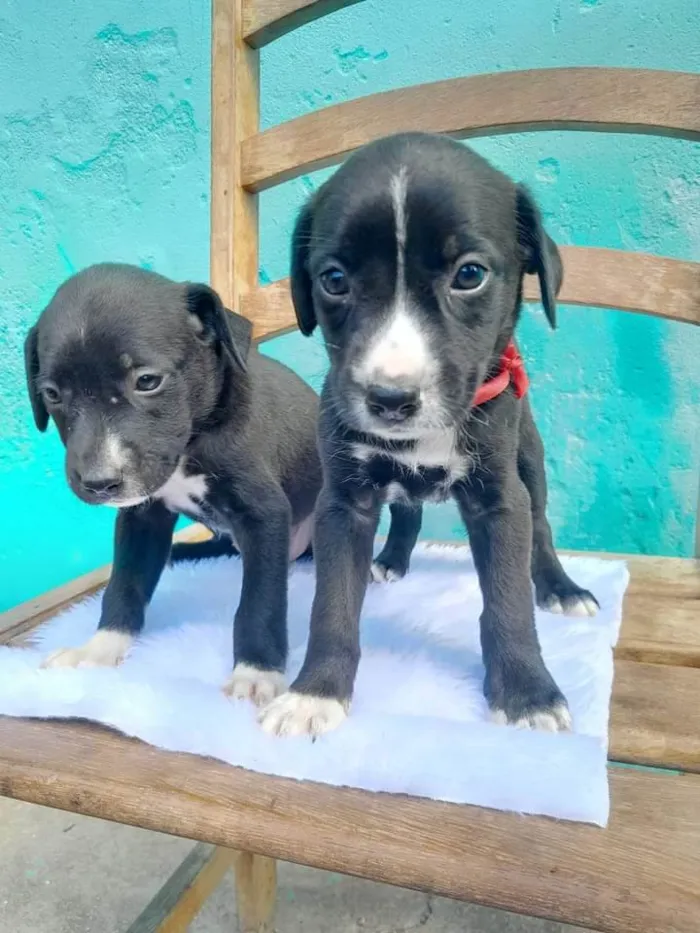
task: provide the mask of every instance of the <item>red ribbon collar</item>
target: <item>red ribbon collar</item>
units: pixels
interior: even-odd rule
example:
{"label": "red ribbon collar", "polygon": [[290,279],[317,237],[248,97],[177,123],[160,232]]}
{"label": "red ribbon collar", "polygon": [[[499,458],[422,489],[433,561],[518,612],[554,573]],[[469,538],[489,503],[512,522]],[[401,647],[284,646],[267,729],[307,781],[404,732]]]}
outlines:
{"label": "red ribbon collar", "polygon": [[483,383],[476,393],[471,407],[477,407],[503,393],[512,381],[516,398],[522,398],[528,390],[529,380],[521,357],[513,341],[510,341],[502,355],[500,362],[500,368],[497,375]]}

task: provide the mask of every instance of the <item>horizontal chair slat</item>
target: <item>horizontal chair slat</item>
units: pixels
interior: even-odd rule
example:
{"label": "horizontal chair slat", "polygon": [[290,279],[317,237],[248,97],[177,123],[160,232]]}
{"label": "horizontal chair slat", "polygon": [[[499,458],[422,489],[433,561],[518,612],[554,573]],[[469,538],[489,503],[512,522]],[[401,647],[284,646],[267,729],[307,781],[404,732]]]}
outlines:
{"label": "horizontal chair slat", "polygon": [[[564,281],[559,297],[560,303],[631,311],[693,324],[700,325],[700,263],[689,262],[641,253],[597,248],[561,247],[564,264]],[[525,297],[527,301],[540,301],[538,281],[529,276],[526,280]]]}
{"label": "horizontal chair slat", "polygon": [[[632,311],[692,324],[700,325],[700,264],[639,253],[595,248],[562,247],[564,266],[564,280],[559,299],[560,303]],[[251,292],[242,298],[242,312],[254,323],[254,332],[257,339],[267,338],[296,329],[296,322],[289,291],[289,281],[285,279]],[[527,277],[524,297],[528,301],[540,301],[540,292],[536,278]]]}
{"label": "horizontal chair slat", "polygon": [[607,829],[414,798],[371,793],[273,777],[152,748],[103,730],[81,724],[0,719],[0,793],[24,800],[335,871],[347,873],[615,933],[695,931],[700,910],[700,777],[616,768],[610,770],[612,816]]}
{"label": "horizontal chair slat", "polygon": [[246,0],[243,5],[243,37],[252,48],[259,48],[306,24],[343,8],[360,2],[360,0]]}
{"label": "horizontal chair slat", "polygon": [[242,184],[251,191],[259,191],[304,173],[337,163],[351,151],[384,135],[411,130],[431,131],[463,138],[509,133],[560,129],[647,134],[700,140],[700,74],[615,68],[562,68],[488,74],[440,81],[372,95],[322,109],[277,126],[242,141]]}
{"label": "horizontal chair slat", "polygon": [[610,722],[609,757],[613,760],[635,764],[677,769],[684,771],[700,772],[700,673],[697,668],[645,663],[616,659]]}

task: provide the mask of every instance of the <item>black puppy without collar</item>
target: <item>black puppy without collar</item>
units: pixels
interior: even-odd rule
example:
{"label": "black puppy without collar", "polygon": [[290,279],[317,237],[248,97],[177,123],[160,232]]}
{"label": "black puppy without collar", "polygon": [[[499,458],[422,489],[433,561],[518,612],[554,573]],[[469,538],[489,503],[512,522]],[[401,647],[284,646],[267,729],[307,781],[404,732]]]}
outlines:
{"label": "black puppy without collar", "polygon": [[57,652],[44,663],[53,667],[120,663],[133,637],[143,629],[145,611],[171,552],[172,534],[179,512],[202,522],[222,536],[212,542],[173,547],[172,557],[182,559],[220,554],[239,549],[243,560],[242,592],[234,623],[234,673],[227,689],[235,696],[268,702],[281,687],[287,652],[286,614],[288,562],[308,549],[321,474],[316,442],[317,396],[294,372],[250,348],[251,326],[244,318],[226,311],[217,294],[206,285],[180,284],[130,266],[106,264],[88,268],[62,285],[27,338],[25,349],[29,393],[37,426],[44,431],[51,416],[66,447],[66,473],[72,489],[83,501],[118,506],[113,569],[103,600],[98,632],[84,647]]}
{"label": "black puppy without collar", "polygon": [[511,388],[478,408],[471,407],[478,387],[495,374],[519,317],[524,273],[538,274],[545,312],[553,327],[562,270],[557,248],[542,228],[539,213],[529,194],[467,148],[446,138],[405,133],[360,149],[310,200],[298,218],[292,245],[292,293],[300,328],[308,335],[320,324],[331,361],[321,400],[319,435],[325,481],[317,504],[314,546],[318,576],[306,660],[293,686],[262,712],[262,725],[270,732],[318,734],[342,722],[351,697],[360,653],[359,619],[371,566],[373,540],[383,502],[390,501],[394,526],[372,572],[377,579],[403,576],[419,531],[422,501],[454,498],[467,528],[484,600],[481,628],[486,697],[496,720],[553,730],[569,728],[568,704],[543,663],[535,627],[532,579],[540,607],[592,615],[598,604],[567,577],[556,555],[547,518],[543,448],[526,398],[518,399]]}

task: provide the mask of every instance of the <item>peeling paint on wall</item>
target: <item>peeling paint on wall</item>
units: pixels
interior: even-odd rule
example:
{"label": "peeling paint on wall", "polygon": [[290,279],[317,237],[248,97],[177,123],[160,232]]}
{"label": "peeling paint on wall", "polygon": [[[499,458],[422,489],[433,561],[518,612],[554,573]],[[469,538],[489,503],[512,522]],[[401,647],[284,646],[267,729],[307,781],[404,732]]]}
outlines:
{"label": "peeling paint on wall", "polygon": [[90,263],[107,259],[134,262],[179,278],[207,278],[209,211],[209,15],[206,4],[171,3],[137,4],[120,0],[85,5],[74,0],[53,4],[7,0],[0,7],[0,297],[0,496],[5,504],[3,541],[0,545],[0,610],[109,560],[114,516],[82,505],[68,491],[63,480],[63,454],[54,430],[42,437],[34,430],[24,388],[22,344],[26,331],[64,278]]}
{"label": "peeling paint on wall", "polygon": [[[170,0],[138,5],[128,0],[40,4],[34,0],[5,0],[0,10],[0,489],[6,532],[0,544],[0,609],[105,562],[110,556],[113,513],[83,506],[64,488],[61,448],[53,432],[41,437],[33,429],[25,396],[20,347],[27,329],[63,279],[91,262],[107,259],[134,262],[180,279],[208,277],[209,171],[209,4]],[[685,327],[598,309],[561,309],[559,331],[550,335],[539,312],[525,314],[520,335],[533,381],[533,401],[546,443],[553,523],[560,546],[682,554],[690,551],[700,458],[700,333]],[[568,65],[613,65],[699,71],[700,6],[693,0],[527,0],[517,18],[504,0],[476,8],[459,0],[441,0],[439,15],[426,16],[427,0],[366,0],[263,49],[262,122],[264,126],[361,95],[413,83],[485,71]],[[474,147],[509,174],[528,183],[540,201],[549,230],[563,244],[609,246],[700,260],[700,145],[664,139],[549,133],[477,141]],[[296,208],[329,172],[306,176],[262,195],[261,280],[268,282],[287,274],[289,236]],[[319,342],[291,335],[274,342],[267,351],[293,364],[318,386],[326,365]],[[454,510],[441,507],[430,512],[424,532],[435,537],[461,534]]]}

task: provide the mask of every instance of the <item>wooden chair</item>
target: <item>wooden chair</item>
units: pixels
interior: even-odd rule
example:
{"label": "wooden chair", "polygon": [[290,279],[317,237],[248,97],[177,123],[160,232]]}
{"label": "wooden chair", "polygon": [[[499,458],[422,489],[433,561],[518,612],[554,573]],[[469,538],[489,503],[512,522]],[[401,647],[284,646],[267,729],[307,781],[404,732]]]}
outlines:
{"label": "wooden chair", "polygon": [[[268,930],[275,894],[275,859],[282,859],[615,933],[691,933],[700,929],[700,564],[695,560],[630,557],[631,580],[617,652],[610,739],[612,815],[608,830],[470,807],[302,783],[251,773],[209,760],[164,752],[89,724],[0,719],[0,794],[201,841],[133,927],[131,932],[183,930],[230,866],[235,867],[241,928],[246,933]],[[445,81],[371,96],[312,113],[259,133],[258,48],[297,26],[347,4],[329,0],[214,0],[211,279],[228,303],[251,317],[259,340],[293,329],[294,321],[286,281],[259,288],[257,192],[310,169],[335,163],[360,144],[393,131],[420,128],[464,137],[524,130],[577,129],[700,138],[700,76],[680,73],[580,68],[493,74]],[[700,264],[611,250],[566,248],[563,303],[621,309],[700,324]],[[105,583],[107,567],[10,611],[0,618],[0,640],[19,641],[43,618]],[[526,298],[539,298],[534,284]],[[618,767],[617,762],[654,768]]]}

